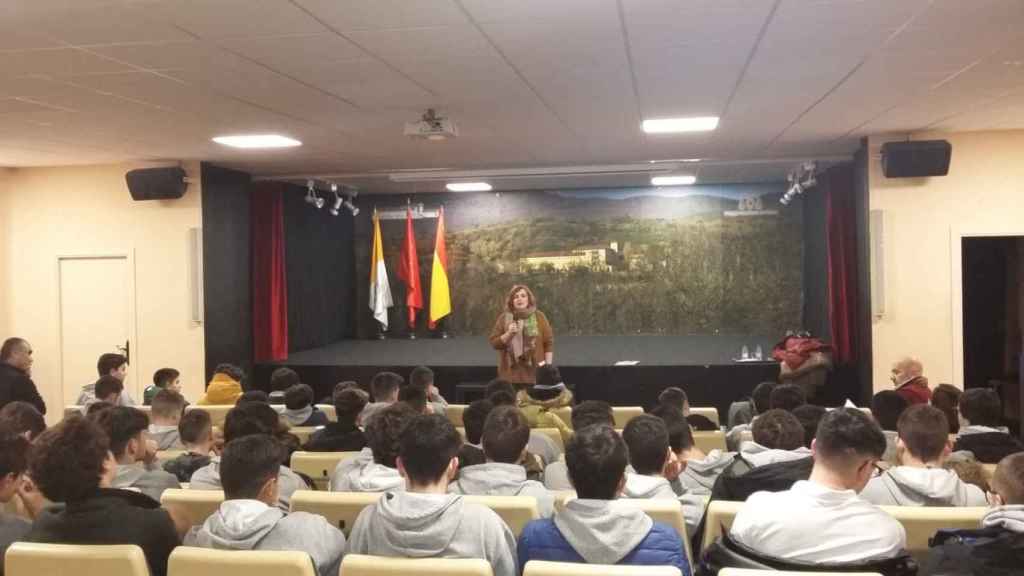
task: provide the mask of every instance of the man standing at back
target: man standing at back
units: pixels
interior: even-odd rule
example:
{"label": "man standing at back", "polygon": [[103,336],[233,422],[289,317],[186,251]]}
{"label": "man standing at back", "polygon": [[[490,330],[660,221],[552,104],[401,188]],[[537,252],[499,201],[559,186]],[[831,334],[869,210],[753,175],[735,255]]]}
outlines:
{"label": "man standing at back", "polygon": [[31,345],[25,340],[17,337],[5,340],[0,348],[0,408],[13,401],[24,401],[33,404],[41,414],[46,414],[46,407],[44,402],[31,378],[31,367],[33,362]]}

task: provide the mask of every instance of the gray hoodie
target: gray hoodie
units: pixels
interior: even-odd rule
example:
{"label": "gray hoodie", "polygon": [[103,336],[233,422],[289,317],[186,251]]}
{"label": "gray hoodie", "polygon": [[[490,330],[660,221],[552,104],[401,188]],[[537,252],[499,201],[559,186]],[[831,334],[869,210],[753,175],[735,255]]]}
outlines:
{"label": "gray hoodie", "polygon": [[713,449],[701,460],[691,459],[686,461],[686,468],[673,484],[673,487],[679,495],[684,491],[695,495],[710,495],[715,482],[724,469],[734,461],[735,454]]}
{"label": "gray hoodie", "polygon": [[[278,508],[287,513],[290,509],[290,497],[296,491],[310,488],[303,479],[287,467],[281,466],[279,470],[278,482],[279,488]],[[189,483],[189,489],[222,490],[219,467],[220,463],[220,456],[211,457],[210,464],[195,471],[192,476]]]}
{"label": "gray hoodie", "polygon": [[308,553],[320,576],[337,576],[345,547],[345,536],[321,516],[303,512],[295,512],[288,514],[257,500],[239,499],[223,501],[216,513],[208,517],[202,526],[194,526],[184,539],[184,545],[225,550],[270,550],[279,551],[296,550]]}
{"label": "gray hoodie", "polygon": [[[12,543],[23,540],[32,527],[32,523],[20,517],[13,515],[0,513],[0,564],[2,564],[7,549]],[[4,572],[0,569],[0,575]]]}
{"label": "gray hoodie", "polygon": [[474,465],[461,469],[457,480],[449,485],[449,492],[460,494],[476,495],[531,496],[536,498],[540,517],[549,518],[553,514],[554,496],[539,482],[527,479],[526,471],[523,466],[516,464],[489,462],[484,464]]}
{"label": "gray hoodie", "polygon": [[178,427],[170,425],[158,425],[150,424],[148,431],[149,436],[158,446],[158,450],[184,450],[185,448],[181,442]]}
{"label": "gray hoodie", "polygon": [[329,490],[339,492],[382,492],[390,490],[401,491],[405,489],[405,483],[397,469],[374,462],[372,450],[366,447],[356,457],[343,460],[338,464],[331,476]]}
{"label": "gray hoodie", "polygon": [[547,465],[544,471],[544,486],[551,491],[570,491],[574,489],[569,477],[567,466],[564,460],[559,459]]}
{"label": "gray hoodie", "polygon": [[983,491],[976,486],[962,482],[954,471],[938,468],[919,468],[903,466],[897,466],[876,477],[872,478],[860,494],[861,498],[875,505],[902,506],[987,506],[987,500]]}
{"label": "gray hoodie", "polygon": [[982,519],[981,523],[983,527],[999,527],[1017,533],[1024,533],[1024,505],[1006,505],[991,509]]}
{"label": "gray hoodie", "polygon": [[313,412],[313,406],[310,405],[303,408],[293,410],[285,408],[280,414],[280,418],[289,424],[289,426],[299,426],[306,422],[309,419]]}
{"label": "gray hoodie", "polygon": [[535,430],[531,430],[530,435],[526,449],[531,453],[540,456],[545,464],[558,460],[562,453],[555,442],[548,436]]}
{"label": "gray hoodie", "polygon": [[[95,394],[95,383],[91,383],[83,386],[75,405],[83,406],[87,406],[97,401]],[[120,393],[118,406],[134,407],[136,403],[131,397],[127,388]]]}
{"label": "gray hoodie", "polygon": [[668,480],[660,476],[649,476],[632,473],[627,473],[625,485],[622,494],[622,498],[631,499],[669,499],[678,501],[681,505],[688,534],[693,534],[703,517],[706,501],[703,496],[687,493],[677,494]]}
{"label": "gray hoodie", "polygon": [[795,450],[784,450],[767,448],[753,441],[746,441],[741,444],[740,451],[740,456],[754,467],[758,467],[779,462],[786,462],[804,459],[812,455],[811,450],[805,447],[801,447]]}
{"label": "gray hoodie", "polygon": [[640,544],[647,536],[653,526],[653,522],[649,516],[638,508],[616,506],[614,501],[606,500],[576,499],[568,501],[565,508],[555,514],[553,520],[555,525],[569,544],[588,564],[616,564]]}
{"label": "gray hoodie", "polygon": [[477,558],[486,560],[491,564],[494,576],[516,576],[516,544],[514,534],[495,512],[481,505],[465,501],[461,495],[399,492],[386,492],[375,505],[365,508],[357,517],[350,535],[348,553],[417,558]]}
{"label": "gray hoodie", "polygon": [[163,491],[169,488],[177,489],[181,487],[176,477],[160,468],[149,470],[140,464],[133,464],[127,465],[119,464],[114,478],[111,485],[112,488],[118,488],[135,489],[142,493],[159,502]]}

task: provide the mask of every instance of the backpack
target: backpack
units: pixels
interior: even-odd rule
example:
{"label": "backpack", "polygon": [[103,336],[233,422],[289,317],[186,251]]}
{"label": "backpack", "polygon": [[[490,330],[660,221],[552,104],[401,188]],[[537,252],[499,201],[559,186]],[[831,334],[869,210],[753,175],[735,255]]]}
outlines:
{"label": "backpack", "polygon": [[969,530],[940,530],[930,541],[931,550],[924,566],[924,573],[934,576],[1005,576],[1020,574],[1024,568],[1024,534],[1015,532],[998,527]]}

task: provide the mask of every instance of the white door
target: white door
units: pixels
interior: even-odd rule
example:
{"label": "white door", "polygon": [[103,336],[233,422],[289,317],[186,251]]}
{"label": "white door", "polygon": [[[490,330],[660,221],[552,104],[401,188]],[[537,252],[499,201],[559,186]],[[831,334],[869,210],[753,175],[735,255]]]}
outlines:
{"label": "white door", "polygon": [[[121,353],[129,342],[132,294],[129,260],[127,256],[61,257],[58,261],[59,273],[61,372],[64,405],[75,404],[83,385],[93,382],[98,378],[96,363],[102,353]],[[137,401],[141,401],[131,375],[135,372],[130,369],[126,387]]]}

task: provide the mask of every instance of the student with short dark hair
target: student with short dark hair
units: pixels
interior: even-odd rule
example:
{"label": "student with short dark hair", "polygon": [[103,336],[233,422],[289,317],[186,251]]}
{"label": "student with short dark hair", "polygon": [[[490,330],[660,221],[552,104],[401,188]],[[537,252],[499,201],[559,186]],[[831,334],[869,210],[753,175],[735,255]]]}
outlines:
{"label": "student with short dark hair", "polygon": [[811,456],[811,451],[804,446],[804,430],[802,424],[791,412],[780,409],[772,409],[759,416],[752,426],[753,441],[742,442],[739,455],[754,468],[779,462],[800,460]]}
{"label": "student with short dark hair", "polygon": [[942,468],[951,453],[947,419],[942,411],[927,404],[918,404],[905,410],[899,420],[897,454],[899,464],[871,479],[861,494],[862,498],[876,505],[903,506],[985,506],[987,502],[984,492],[977,487],[962,482],[955,472]]}
{"label": "student with short dark hair", "polygon": [[179,421],[178,428],[180,441],[185,449],[185,453],[165,462],[163,466],[164,470],[174,475],[179,482],[186,483],[190,481],[193,474],[198,470],[208,465],[211,459],[210,454],[214,449],[214,443],[212,421],[209,413],[201,409],[192,409],[184,414]]}
{"label": "student with short dark hair", "polygon": [[[772,381],[765,381],[760,383],[753,389],[749,403],[749,414],[734,414],[734,407],[730,406],[730,423],[731,427],[726,436],[726,442],[729,451],[738,451],[743,433],[751,430],[752,423],[757,419],[759,415],[769,410],[771,393],[778,384]],[[731,425],[734,419],[745,420],[742,424]]]}
{"label": "student with short dark hair", "polygon": [[249,390],[243,392],[237,399],[235,402],[236,406],[246,402],[254,402],[266,404],[270,403],[269,395],[264,390]]}
{"label": "student with short dark hair", "polygon": [[97,372],[100,379],[92,383],[84,385],[76,402],[80,406],[88,406],[99,399],[95,389],[99,381],[108,376],[115,378],[122,383],[123,390],[117,400],[116,404],[122,406],[132,406],[136,404],[126,389],[124,389],[123,383],[127,376],[128,359],[125,355],[111,353],[105,353],[100,356],[97,362]]}
{"label": "student with short dark hair", "polygon": [[417,414],[408,404],[395,402],[379,411],[367,424],[364,431],[368,446],[356,457],[339,462],[331,477],[330,484],[330,491],[353,492],[384,492],[390,490],[401,490],[404,483],[396,465],[401,434]]}
{"label": "student with short dark hair", "polygon": [[465,409],[462,416],[466,438],[458,453],[460,469],[487,462],[482,446],[482,436],[485,422],[490,412],[494,409],[494,405],[486,399],[472,401]]}
{"label": "student with short dark hair", "polygon": [[129,488],[136,489],[158,502],[163,491],[169,488],[180,488],[180,484],[174,476],[160,468],[156,459],[156,445],[148,436],[148,419],[145,413],[140,410],[129,407],[115,406],[110,409],[98,413],[95,417],[96,422],[108,437],[110,450],[118,464],[111,486],[115,488]]}
{"label": "student with short dark hair", "polygon": [[312,387],[306,384],[299,383],[290,387],[285,391],[284,398],[285,409],[281,414],[281,419],[291,426],[307,427],[312,426],[325,426],[329,421],[328,416],[313,405],[314,395]]}
{"label": "student with short dark hair", "polygon": [[546,364],[537,368],[536,373],[537,384],[525,386],[516,393],[516,403],[529,423],[531,428],[557,428],[560,432],[564,442],[573,432],[564,421],[552,410],[556,408],[571,406],[573,401],[573,395],[563,381],[557,366]]}
{"label": "student with short dark hair", "polygon": [[903,412],[908,408],[909,404],[905,397],[893,390],[883,390],[873,395],[871,410],[872,416],[882,429],[887,441],[887,448],[882,460],[891,464],[896,464],[896,445],[898,436],[897,431],[898,421]]}
{"label": "student with short dark hair", "polygon": [[798,407],[806,404],[806,396],[802,387],[796,384],[780,384],[772,389],[769,398],[769,410],[776,409],[784,410],[789,412]]}
{"label": "student with short dark hair", "polygon": [[409,385],[424,389],[427,394],[427,398],[433,409],[433,413],[444,415],[448,404],[447,400],[442,396],[435,384],[435,378],[434,373],[429,367],[423,366],[418,366],[411,371],[409,378]]}
{"label": "student with short dark hair", "polygon": [[[26,470],[29,445],[29,440],[11,429],[5,428],[0,423],[0,504],[5,506],[15,498],[21,489],[24,474]],[[7,549],[11,544],[24,538],[30,531],[31,523],[23,518],[11,514],[7,514],[0,510],[0,564],[2,564]],[[35,410],[28,402],[18,402],[25,404]],[[12,404],[8,404],[5,409]]]}
{"label": "student with short dark hair", "polygon": [[669,406],[681,412],[686,418],[694,430],[707,431],[712,431],[720,429],[715,423],[705,416],[698,414],[691,414],[690,404],[686,392],[678,387],[668,387],[659,394],[658,400],[659,406]]}
{"label": "student with short dark hair", "polygon": [[184,448],[179,435],[178,425],[182,417],[186,403],[183,396],[169,389],[161,389],[153,397],[150,415],[149,436],[157,445],[157,450],[176,450]]}
{"label": "student with short dark hair", "polygon": [[896,557],[905,548],[906,536],[902,525],[888,514],[857,496],[870,479],[885,449],[885,439],[880,428],[864,412],[854,408],[839,408],[824,415],[813,443],[814,464],[809,480],[797,481],[789,490],[781,492],[758,492],[750,496],[735,518],[730,531],[733,540],[762,555],[787,561],[835,564],[855,564],[870,559]]}
{"label": "student with short dark hair", "polygon": [[268,402],[282,405],[285,401],[285,391],[294,386],[300,383],[300,378],[296,371],[287,367],[279,367],[272,372],[270,378],[270,392],[268,396]]}
{"label": "student with short dark hair", "polygon": [[120,398],[124,391],[123,381],[114,376],[107,375],[99,378],[95,384],[93,390],[94,397],[86,403],[86,407],[98,402],[103,402],[117,406],[121,405]]}
{"label": "student with short dark hair", "polygon": [[499,378],[495,378],[488,382],[484,390],[485,397],[489,398],[499,392],[509,393],[514,399],[516,392],[515,386],[506,380]]}
{"label": "student with short dark hair", "polygon": [[550,517],[553,511],[554,498],[540,482],[529,480],[522,462],[526,455],[526,447],[529,440],[530,428],[525,416],[516,407],[502,406],[492,410],[487,417],[482,434],[483,449],[486,459],[486,463],[465,467],[460,470],[457,478],[449,487],[450,492],[472,495],[483,495],[532,496],[536,498],[541,517]]}
{"label": "student with short dark hair", "polygon": [[118,466],[111,452],[107,436],[97,424],[74,414],[41,434],[30,450],[29,471],[33,481],[47,499],[65,505],[46,507],[40,512],[25,540],[31,542],[74,544],[134,544],[141,547],[152,575],[163,576],[167,573],[167,560],[170,553],[179,543],[179,533],[187,529],[187,519],[173,510],[166,510],[150,497],[131,490],[115,489],[112,485]]}
{"label": "student with short dark hair", "polygon": [[959,407],[961,428],[955,442],[953,451],[971,451],[978,461],[984,463],[999,463],[1006,455],[1024,451],[1024,446],[1002,426],[1002,405],[998,394],[993,390],[986,388],[973,388],[965,391],[959,401]]}
{"label": "student with short dark hair", "polygon": [[46,429],[45,418],[36,408],[33,404],[23,401],[14,401],[4,405],[0,412],[0,430],[5,430],[11,433],[25,437],[29,441],[33,440]]}
{"label": "student with short dark hair", "polygon": [[144,405],[151,405],[153,398],[158,391],[166,389],[181,394],[180,374],[178,370],[171,368],[161,368],[156,371],[153,376],[153,384],[145,388],[144,393]]}
{"label": "student with short dark hair", "polygon": [[333,401],[336,414],[336,422],[328,422],[323,429],[314,432],[305,446],[303,450],[321,452],[357,452],[363,450],[366,446],[366,438],[363,431],[358,426],[360,415],[368,403],[369,397],[367,393],[357,388],[348,388],[334,394]]}
{"label": "student with short dark hair", "polygon": [[[364,509],[356,519],[350,535],[348,553],[392,557],[480,558],[489,562],[495,576],[516,576],[515,538],[503,520],[491,510],[479,504],[466,502],[462,495],[447,493],[448,484],[454,477],[458,468],[457,453],[462,440],[451,423],[443,415],[413,415],[401,433],[396,464],[404,481],[404,490],[388,490],[376,503]],[[391,407],[382,412],[382,417],[395,408]]]}
{"label": "student with short dark hair", "polygon": [[527,524],[520,536],[518,546],[518,563],[521,570],[531,560],[604,564],[643,565],[665,565],[677,567],[683,576],[691,575],[691,568],[683,553],[683,545],[677,532],[667,525],[653,521],[639,508],[616,506],[613,502],[622,491],[626,482],[625,471],[629,456],[625,441],[607,424],[595,424],[576,430],[566,447],[566,464],[578,497],[566,503],[564,509],[556,511],[552,519],[535,520]]}
{"label": "student with short dark hair", "polygon": [[794,409],[792,413],[801,424],[804,430],[804,447],[810,448],[816,434],[817,428],[821,420],[827,412],[827,409],[821,406],[810,404],[805,404]]}
{"label": "student with short dark hair", "polygon": [[[556,444],[546,435],[531,430],[530,439],[527,448],[529,453],[540,458],[541,462],[536,466],[528,462],[527,467],[529,472],[536,467],[538,473],[543,472],[544,466],[557,460],[561,452]],[[510,405],[518,407],[519,403],[516,397],[517,391],[511,383],[499,378],[489,382],[486,388],[487,399],[491,402],[494,407]],[[562,428],[567,428],[558,416],[552,413],[550,417],[557,418],[561,424],[560,432],[564,439],[567,432]],[[536,423],[544,422],[553,425],[550,427],[559,427],[546,416]],[[535,421],[531,423],[531,428],[535,428]]]}
{"label": "student with short dark hair", "polygon": [[668,433],[669,443],[679,460],[686,465],[672,485],[677,495],[683,494],[705,496],[709,495],[718,477],[734,460],[734,454],[715,449],[705,454],[695,443],[693,433],[688,421],[684,419],[680,422],[680,412],[669,405],[662,405],[652,410],[651,415],[661,418],[665,423]]}
{"label": "student with short dark hair", "polygon": [[213,376],[207,386],[204,395],[197,400],[197,405],[234,405],[243,394],[245,374],[241,368],[233,364],[223,363],[216,366]]}
{"label": "student with short dark hair", "polygon": [[194,526],[184,540],[184,545],[227,550],[272,550],[279,551],[296,550],[306,552],[311,558],[319,576],[337,576],[345,545],[344,535],[321,516],[304,512],[284,512],[274,505],[278,502],[280,465],[284,448],[268,435],[257,434],[235,439],[227,444],[221,457],[221,477],[225,499],[216,512],[207,518],[201,526]]}
{"label": "student with short dark hair", "polygon": [[405,382],[401,376],[393,372],[385,371],[376,374],[371,381],[370,386],[370,391],[373,401],[364,408],[362,415],[362,425],[367,426],[370,420],[377,412],[398,401],[399,390]]}
{"label": "student with short dark hair", "polygon": [[[589,400],[580,403],[573,407],[571,415],[571,421],[574,432],[592,425],[605,424],[614,427],[615,423],[611,405],[605,401]],[[548,463],[544,470],[544,486],[551,491],[569,491],[573,490],[566,464],[564,459],[558,459]]]}
{"label": "student with short dark hair", "polygon": [[428,403],[427,393],[425,389],[415,386],[409,385],[401,388],[398,395],[398,401],[408,405],[416,412],[422,414],[430,414],[434,413],[432,404]]}
{"label": "student with short dark hair", "polygon": [[947,383],[941,383],[934,388],[930,402],[930,404],[940,410],[946,415],[949,425],[950,433],[954,434],[958,433],[960,425],[958,407],[959,399],[963,392],[961,389]]}

